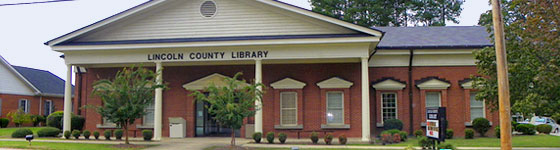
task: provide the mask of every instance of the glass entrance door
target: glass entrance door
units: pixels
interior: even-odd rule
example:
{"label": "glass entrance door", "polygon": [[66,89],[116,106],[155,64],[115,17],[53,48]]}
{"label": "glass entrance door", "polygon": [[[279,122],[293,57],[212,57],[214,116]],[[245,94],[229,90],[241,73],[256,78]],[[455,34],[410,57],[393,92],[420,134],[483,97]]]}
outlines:
{"label": "glass entrance door", "polygon": [[[201,101],[197,101],[196,104],[196,113],[195,111],[196,118],[195,135],[198,137],[227,137],[231,136],[232,130],[231,128],[221,126],[214,118],[215,117],[210,114],[209,114],[205,106],[209,105],[206,103]],[[241,131],[237,130],[235,132],[236,136],[240,136],[240,132]]]}

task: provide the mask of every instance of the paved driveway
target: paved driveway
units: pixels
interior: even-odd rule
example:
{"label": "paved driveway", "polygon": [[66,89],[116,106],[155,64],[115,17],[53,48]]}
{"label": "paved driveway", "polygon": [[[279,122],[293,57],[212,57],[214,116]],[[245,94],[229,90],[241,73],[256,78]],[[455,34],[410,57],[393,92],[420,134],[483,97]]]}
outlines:
{"label": "paved driveway", "polygon": [[[217,138],[214,137],[210,138],[190,138],[176,139],[172,139],[166,138],[161,140],[160,146],[152,147],[145,150],[181,150],[185,149],[194,150],[202,150],[205,148],[215,146],[225,146],[230,144],[231,138]],[[236,143],[237,145],[241,145],[249,142],[251,140],[242,138],[236,138]]]}

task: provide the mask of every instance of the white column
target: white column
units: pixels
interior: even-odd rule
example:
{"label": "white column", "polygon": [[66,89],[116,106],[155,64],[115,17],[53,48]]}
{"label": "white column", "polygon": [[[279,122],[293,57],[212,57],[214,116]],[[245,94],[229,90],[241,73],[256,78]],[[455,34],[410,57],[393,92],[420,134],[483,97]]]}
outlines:
{"label": "white column", "polygon": [[67,64],[67,76],[65,82],[64,102],[64,108],[63,106],[64,111],[63,118],[63,131],[71,131],[71,126],[72,100],[72,83],[71,85],[72,79],[72,66],[71,64]]}
{"label": "white column", "polygon": [[362,81],[361,85],[362,91],[362,141],[369,141],[370,139],[370,116],[369,89],[369,75],[368,70],[369,68],[368,63],[368,59],[367,57],[363,57],[362,59],[361,57],[361,67],[362,77],[361,81]]}
{"label": "white column", "polygon": [[[255,133],[258,132],[263,133],[263,120],[262,107],[262,103],[260,99],[256,101],[255,102],[255,106],[260,109],[257,110],[255,116],[255,123],[254,127],[255,129]],[[256,59],[255,70],[255,82],[258,83],[262,83],[262,60],[258,59],[257,61]],[[262,91],[262,87],[258,87],[260,91],[261,89]]]}
{"label": "white column", "polygon": [[[162,134],[162,88],[157,88],[155,91],[155,103],[154,122],[154,140],[161,140]],[[156,73],[158,73],[156,79],[157,84],[162,84],[163,82],[162,76],[163,72],[162,62],[156,62]]]}

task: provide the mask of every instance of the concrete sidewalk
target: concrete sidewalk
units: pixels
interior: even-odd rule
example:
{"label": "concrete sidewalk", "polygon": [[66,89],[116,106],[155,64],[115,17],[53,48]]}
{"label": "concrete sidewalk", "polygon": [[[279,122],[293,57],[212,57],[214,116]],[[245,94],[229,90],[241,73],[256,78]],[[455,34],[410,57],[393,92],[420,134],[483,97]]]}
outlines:
{"label": "concrete sidewalk", "polygon": [[[407,147],[391,146],[359,146],[337,145],[294,145],[274,144],[243,144],[242,146],[246,147],[257,148],[288,148],[297,147],[300,149],[367,149],[388,150],[397,149],[402,150]],[[498,150],[501,148],[497,147],[458,147],[458,149],[465,150]],[[560,148],[512,148],[515,150],[560,150]],[[417,149],[422,149],[419,147],[414,147]]]}

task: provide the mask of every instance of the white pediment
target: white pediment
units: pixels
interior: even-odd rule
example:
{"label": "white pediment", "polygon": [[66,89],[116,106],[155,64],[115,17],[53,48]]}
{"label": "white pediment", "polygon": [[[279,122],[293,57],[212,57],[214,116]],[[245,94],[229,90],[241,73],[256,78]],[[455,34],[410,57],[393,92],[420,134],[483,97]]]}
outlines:
{"label": "white pediment", "polygon": [[306,83],[301,82],[290,78],[287,78],[280,80],[270,84],[274,89],[303,89],[304,86],[306,86]]}
{"label": "white pediment", "polygon": [[462,83],[461,86],[462,87],[465,89],[473,89],[472,85],[473,83],[473,81],[467,81],[469,82]]}
{"label": "white pediment", "polygon": [[429,80],[417,85],[417,87],[424,90],[425,89],[446,89],[450,87],[450,84],[446,82],[436,79],[432,79],[430,80]]}
{"label": "white pediment", "polygon": [[[213,74],[194,81],[188,83],[183,85],[183,89],[184,88],[187,90],[203,90],[205,89],[212,84],[213,84],[217,87],[222,87],[227,86],[226,82],[223,80],[229,77],[216,73]],[[242,86],[248,86],[248,84],[244,82]]]}
{"label": "white pediment", "polygon": [[396,81],[392,79],[387,79],[387,80],[377,83],[371,86],[375,89],[378,90],[401,90],[405,88],[406,86],[406,84]]}
{"label": "white pediment", "polygon": [[318,86],[323,89],[328,88],[350,88],[353,84],[352,82],[344,80],[340,78],[336,77],[332,77],[332,78],[325,80],[321,82],[317,83],[317,87]]}

